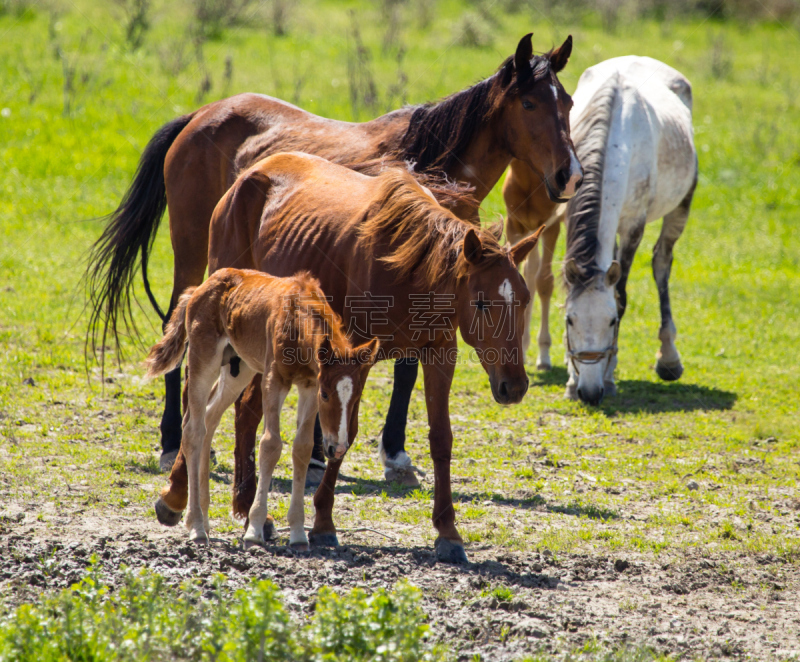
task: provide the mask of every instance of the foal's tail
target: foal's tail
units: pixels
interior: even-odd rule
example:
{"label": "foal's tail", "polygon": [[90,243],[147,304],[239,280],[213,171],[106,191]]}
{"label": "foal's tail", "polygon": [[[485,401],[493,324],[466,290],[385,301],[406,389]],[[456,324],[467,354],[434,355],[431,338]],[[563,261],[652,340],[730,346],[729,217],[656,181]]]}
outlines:
{"label": "foal's tail", "polygon": [[191,287],[186,289],[181,296],[168,322],[162,339],[155,345],[151,349],[146,360],[147,370],[146,378],[152,378],[160,376],[172,370],[179,365],[185,352],[186,340],[186,310],[195,288]]}
{"label": "foal's tail", "polygon": [[162,126],[151,139],[143,152],[133,181],[118,207],[108,218],[108,223],[99,239],[94,243],[89,256],[85,279],[91,311],[86,340],[86,350],[96,352],[99,339],[102,349],[101,357],[105,356],[104,347],[110,333],[119,345],[119,326],[135,331],[131,307],[131,292],[136,271],[140,260],[145,292],[163,322],[167,318],[158,305],[151,291],[147,275],[148,258],[167,202],[164,169],[166,156],[174,141],[192,119],[193,113],[178,118]]}

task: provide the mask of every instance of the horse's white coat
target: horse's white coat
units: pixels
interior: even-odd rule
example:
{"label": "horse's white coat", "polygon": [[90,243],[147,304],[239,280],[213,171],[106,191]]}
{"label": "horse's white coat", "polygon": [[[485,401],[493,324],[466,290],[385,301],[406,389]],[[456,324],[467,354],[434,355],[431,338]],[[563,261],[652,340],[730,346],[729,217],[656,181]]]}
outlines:
{"label": "horse's white coat", "polygon": [[[682,231],[689,209],[677,209],[691,191],[696,179],[696,154],[693,142],[691,84],[677,70],[648,57],[627,56],[608,60],[586,70],[581,77],[573,97],[574,105],[571,113],[572,133],[583,155],[582,134],[598,111],[594,106],[600,89],[614,84],[616,94],[610,114],[602,182],[596,263],[605,273],[615,258],[615,243],[619,235],[618,255],[624,272],[629,268],[646,223],[665,217],[661,235],[669,245],[667,259],[671,261],[672,245]],[[599,281],[596,285],[568,299],[566,312],[573,324],[567,328],[572,351],[599,351],[612,344],[614,331],[610,321],[616,316],[615,287]],[[567,389],[568,395],[590,391],[614,391],[613,372],[617,357],[594,365],[581,365],[579,377],[569,361],[570,380]],[[674,327],[670,318],[662,320],[662,328],[673,329],[673,333],[662,333],[659,361],[680,366],[679,355],[674,345]],[[654,257],[654,275],[666,282],[668,271],[660,274]]]}
{"label": "horse's white coat", "polygon": [[353,380],[349,377],[344,377],[337,383],[336,388],[340,403],[341,409],[341,416],[337,441],[337,457],[341,451],[342,456],[347,448],[348,440],[347,417],[347,407],[353,393]]}
{"label": "horse's white coat", "polygon": [[511,305],[514,299],[514,292],[511,284],[509,279],[505,279],[499,288],[499,294],[505,301],[509,305]]}

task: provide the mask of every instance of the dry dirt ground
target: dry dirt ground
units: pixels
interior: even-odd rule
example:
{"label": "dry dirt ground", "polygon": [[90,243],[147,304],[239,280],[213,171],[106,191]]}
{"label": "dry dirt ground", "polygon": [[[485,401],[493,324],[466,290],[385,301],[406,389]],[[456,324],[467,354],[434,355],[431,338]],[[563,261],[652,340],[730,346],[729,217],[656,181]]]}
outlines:
{"label": "dry dirt ground", "polygon": [[44,591],[65,587],[80,579],[94,554],[112,585],[122,566],[149,568],[177,581],[194,576],[204,581],[220,571],[236,586],[256,577],[273,579],[281,588],[290,607],[300,619],[312,610],[317,589],[325,583],[340,589],[390,587],[402,577],[421,588],[435,638],[446,641],[457,660],[515,660],[534,653],[565,653],[592,639],[609,648],[645,645],[680,659],[741,659],[774,660],[800,659],[800,569],[773,556],[686,554],[678,558],[611,557],[599,555],[506,552],[490,546],[469,545],[470,564],[458,567],[437,563],[428,546],[401,546],[367,532],[340,532],[341,547],[296,554],[281,544],[244,551],[236,535],[228,534],[204,548],[189,543],[183,528],[162,529],[153,518],[77,514],[39,520],[36,504],[13,504],[0,514],[0,603],[13,604],[35,599]]}

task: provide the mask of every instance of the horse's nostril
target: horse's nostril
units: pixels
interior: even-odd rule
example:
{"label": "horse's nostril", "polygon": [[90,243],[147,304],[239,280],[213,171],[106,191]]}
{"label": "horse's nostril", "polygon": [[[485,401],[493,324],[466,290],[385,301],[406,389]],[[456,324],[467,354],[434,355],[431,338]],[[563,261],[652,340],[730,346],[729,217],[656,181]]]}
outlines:
{"label": "horse's nostril", "polygon": [[334,458],[335,454],[335,450],[332,446],[328,446],[326,450],[326,454],[327,454],[329,458]]}
{"label": "horse's nostril", "polygon": [[578,397],[582,400],[584,399],[582,390],[583,389],[579,388],[577,390]]}
{"label": "horse's nostril", "polygon": [[581,176],[575,184],[575,190],[577,191],[580,187],[582,184],[584,180],[585,179]]}
{"label": "horse's nostril", "polygon": [[556,172],[555,181],[559,191],[563,191],[566,187],[569,179],[569,174],[566,169],[562,169]]}
{"label": "horse's nostril", "polygon": [[507,382],[503,381],[500,385],[499,390],[500,395],[504,398],[508,396],[508,387]]}

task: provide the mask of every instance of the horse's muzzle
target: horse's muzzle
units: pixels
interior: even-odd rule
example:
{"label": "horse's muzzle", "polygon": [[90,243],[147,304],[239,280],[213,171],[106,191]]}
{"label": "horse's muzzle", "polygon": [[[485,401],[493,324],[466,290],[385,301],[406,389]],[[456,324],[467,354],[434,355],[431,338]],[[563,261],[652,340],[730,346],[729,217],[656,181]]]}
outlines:
{"label": "horse's muzzle", "polygon": [[499,404],[506,405],[514,404],[518,403],[522,400],[528,389],[529,381],[526,375],[524,379],[503,380],[496,386],[492,382],[492,392],[495,399]]}

